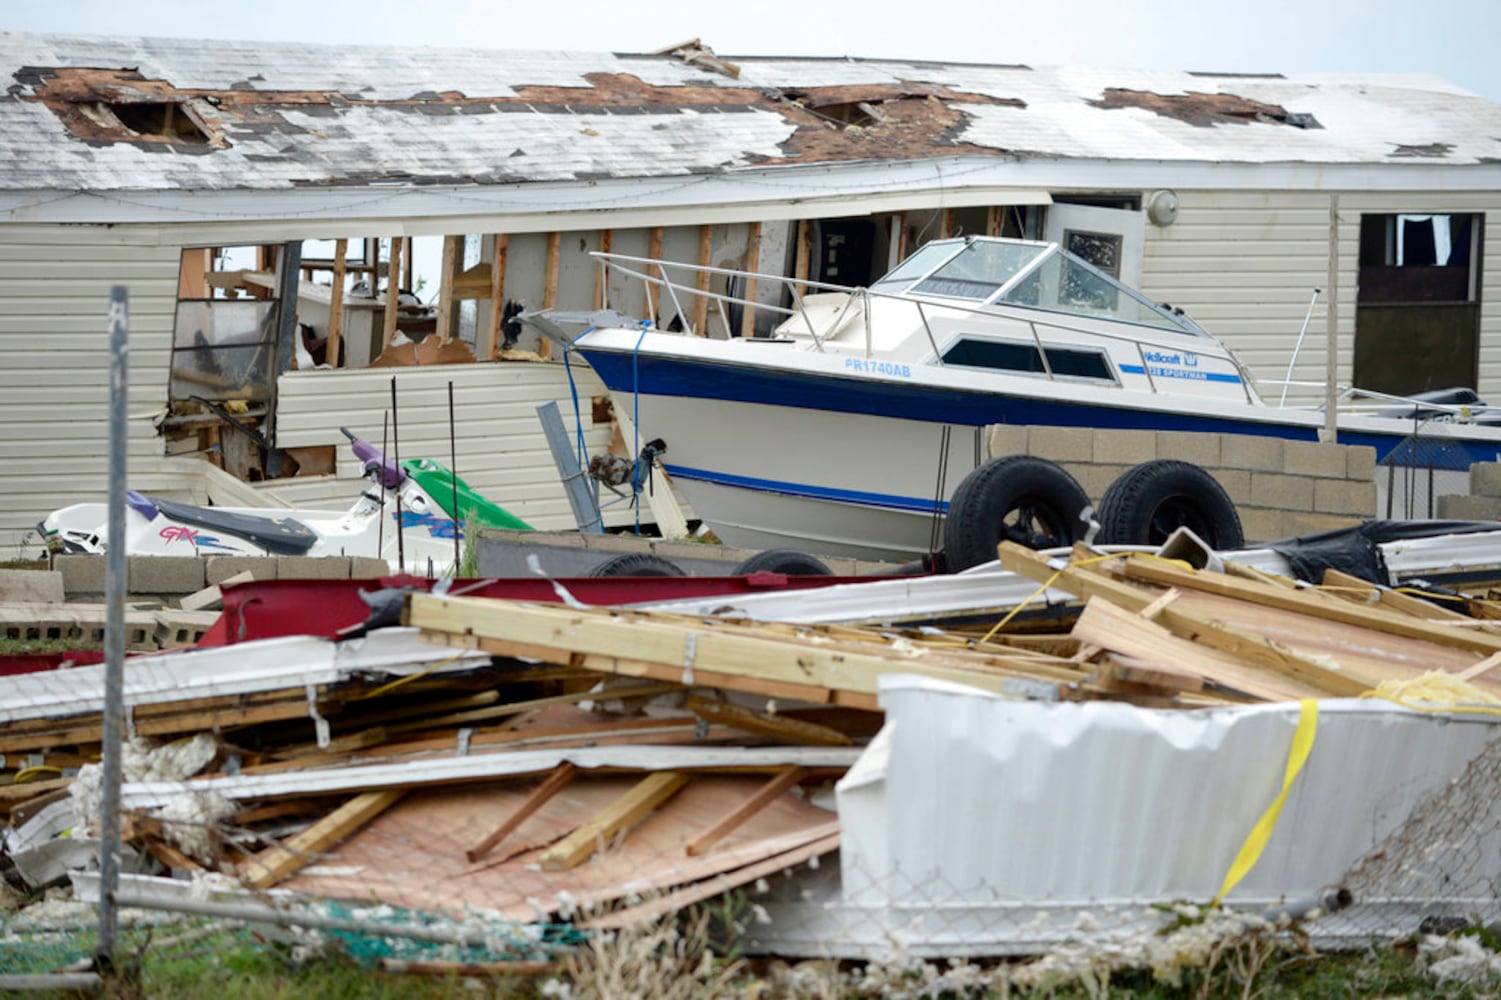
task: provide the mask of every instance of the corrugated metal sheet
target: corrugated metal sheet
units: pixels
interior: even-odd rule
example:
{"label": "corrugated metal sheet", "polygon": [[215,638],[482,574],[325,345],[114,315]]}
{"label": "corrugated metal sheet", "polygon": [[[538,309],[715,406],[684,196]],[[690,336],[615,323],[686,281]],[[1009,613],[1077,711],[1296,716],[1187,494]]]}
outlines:
{"label": "corrugated metal sheet", "polygon": [[[1241,845],[1281,787],[1300,707],[1293,703],[1195,711],[1149,711],[1121,703],[1019,703],[953,685],[909,677],[882,679],[887,729],[838,787],[842,841],[839,896],[819,904],[772,908],[774,927],[756,929],[803,955],[810,941],[838,955],[887,954],[898,944],[915,955],[1031,953],[1066,942],[1102,941],[1122,930],[1152,931],[1173,918],[1152,906],[1180,901],[1207,903],[1218,891]],[[1495,717],[1424,714],[1377,701],[1322,700],[1313,751],[1296,782],[1260,859],[1228,897],[1228,904],[1258,912],[1291,901],[1314,900],[1401,825],[1425,797],[1445,787],[1501,730]],[[1398,932],[1412,930],[1426,900],[1355,901],[1381,904],[1379,918],[1409,921]],[[1477,849],[1476,885],[1501,875],[1501,858]]]}

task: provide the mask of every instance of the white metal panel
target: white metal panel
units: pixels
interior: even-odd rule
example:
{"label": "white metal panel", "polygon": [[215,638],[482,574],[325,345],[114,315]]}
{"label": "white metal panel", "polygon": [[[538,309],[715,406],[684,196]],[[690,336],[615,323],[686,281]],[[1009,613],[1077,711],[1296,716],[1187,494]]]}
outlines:
{"label": "white metal panel", "polygon": [[396,380],[397,422],[388,437],[388,454],[398,451],[401,459],[428,458],[451,465],[448,386],[453,383],[455,418],[453,426],[457,471],[476,490],[533,526],[542,529],[569,529],[576,525],[536,414],[537,405],[556,401],[572,440],[579,422],[574,413],[575,392],[589,455],[602,453],[609,443],[610,425],[593,423],[591,398],[607,394],[593,371],[577,359],[571,364],[515,362],[290,373],[279,380],[277,444],[283,447],[339,445],[339,478],[305,486],[296,482],[266,484],[283,497],[317,497],[341,505],[358,493],[360,469],[340,429],[342,425],[379,447],[391,404],[392,379]]}
{"label": "white metal panel", "polygon": [[128,460],[133,488],[182,487],[183,477],[155,475],[161,444],[149,417],[165,403],[167,361],[175,304],[178,257],[176,248],[128,245],[102,230],[57,230],[46,234],[26,226],[0,230],[0,366],[0,556],[13,554],[39,519],[55,507],[104,497],[108,443],[108,368],[107,312],[111,285],[125,284],[130,304]]}
{"label": "white metal panel", "polygon": [[[840,785],[840,824],[862,834],[845,840],[841,854],[842,900],[829,919],[865,938],[831,944],[834,954],[851,954],[839,944],[890,949],[895,938],[917,955],[1023,953],[1063,942],[1132,928],[1150,931],[1172,917],[1150,907],[1182,900],[1205,903],[1216,894],[1242,843],[1281,787],[1300,708],[1295,702],[1195,711],[1149,711],[1121,703],[1024,703],[921,678],[891,677],[881,681],[889,746],[871,748],[879,757]],[[1229,904],[1259,911],[1289,901],[1314,899],[1403,823],[1424,797],[1446,786],[1499,732],[1494,718],[1413,712],[1382,701],[1321,700],[1314,746],[1258,862],[1228,897]],[[1501,876],[1501,857],[1474,851],[1487,859],[1478,875]]]}

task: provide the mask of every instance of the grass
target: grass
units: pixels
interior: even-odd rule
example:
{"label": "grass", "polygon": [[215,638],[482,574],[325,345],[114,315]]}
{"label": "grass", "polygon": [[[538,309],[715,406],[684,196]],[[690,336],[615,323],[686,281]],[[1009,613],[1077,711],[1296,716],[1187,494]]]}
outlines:
{"label": "grass", "polygon": [[[122,932],[120,953],[125,976],[110,985],[104,995],[119,998],[246,1000],[471,1000],[492,997],[677,1000],[705,997],[823,998],[838,1000],[874,997],[992,998],[1037,997],[1052,1000],[1202,1000],[1224,998],[1351,1000],[1372,996],[1457,1000],[1497,996],[1501,975],[1494,973],[1477,983],[1436,982],[1423,974],[1423,959],[1415,949],[1380,948],[1358,953],[1316,955],[1287,936],[1240,938],[1215,951],[1205,966],[1183,970],[1176,983],[1163,983],[1149,969],[1118,972],[1103,981],[1053,981],[1022,988],[1015,975],[1024,965],[890,962],[865,965],[719,957],[711,952],[707,911],[699,910],[680,919],[595,938],[565,957],[556,975],[533,978],[387,974],[296,940],[265,937],[251,930],[195,921]],[[55,968],[88,954],[92,938],[82,930],[68,940],[48,942],[48,951],[30,956]],[[0,965],[11,971],[41,971],[16,949],[13,938],[0,943]],[[53,992],[30,995],[61,998],[72,994]]]}
{"label": "grass", "polygon": [[82,649],[98,649],[97,644],[92,645],[74,640],[44,639],[23,639],[0,637],[0,655],[20,655],[42,653],[56,653]]}

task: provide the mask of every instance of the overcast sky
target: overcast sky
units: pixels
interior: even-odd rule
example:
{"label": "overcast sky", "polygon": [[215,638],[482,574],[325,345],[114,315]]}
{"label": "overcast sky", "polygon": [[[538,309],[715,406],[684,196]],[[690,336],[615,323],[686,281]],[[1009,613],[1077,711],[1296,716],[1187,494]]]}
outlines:
{"label": "overcast sky", "polygon": [[359,0],[262,0],[256,3],[215,0],[4,0],[0,28],[27,31],[396,45],[646,52],[697,37],[721,55],[788,55],[890,57],[945,61],[1248,72],[1413,73],[1437,75],[1497,102],[1501,100],[1501,0],[992,0],[820,2],[805,0],[560,0]]}

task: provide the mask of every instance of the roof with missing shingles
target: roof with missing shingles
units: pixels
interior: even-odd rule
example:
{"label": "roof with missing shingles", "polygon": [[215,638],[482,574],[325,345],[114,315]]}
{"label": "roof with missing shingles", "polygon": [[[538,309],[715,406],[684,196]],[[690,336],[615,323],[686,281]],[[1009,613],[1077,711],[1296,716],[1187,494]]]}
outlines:
{"label": "roof with missing shingles", "polygon": [[750,168],[963,156],[1020,159],[1464,166],[1501,163],[1501,107],[1430,77],[1233,75],[841,59],[721,57],[739,67],[738,78],[676,56],[464,49],[443,50],[0,33],[9,100],[0,104],[0,191],[207,191],[561,182],[734,173]]}

